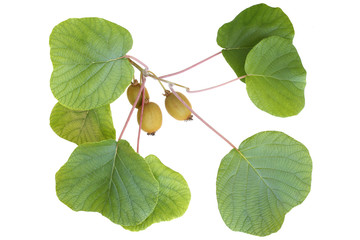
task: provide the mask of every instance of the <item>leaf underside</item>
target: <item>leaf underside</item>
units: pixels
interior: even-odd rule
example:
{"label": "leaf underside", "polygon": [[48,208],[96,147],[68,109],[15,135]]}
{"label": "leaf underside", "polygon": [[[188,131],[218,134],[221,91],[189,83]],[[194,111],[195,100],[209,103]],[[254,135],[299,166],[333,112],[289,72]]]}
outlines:
{"label": "leaf underside", "polygon": [[306,83],[306,73],[296,49],[290,40],[275,36],[261,40],[249,53],[246,59],[245,68],[247,74],[246,81],[246,87],[249,97],[256,106],[262,110],[275,116],[284,117],[294,116],[302,110],[305,104],[304,91]]}
{"label": "leaf underside", "polygon": [[168,221],[180,217],[184,214],[188,207],[190,200],[191,196],[189,188],[185,180],[182,175],[174,171],[162,164],[158,158],[154,155],[150,155],[145,158],[145,161],[149,164],[150,168],[156,179],[159,183],[160,190],[157,204],[154,210],[151,214],[145,221],[140,224],[136,226],[129,226],[123,228],[133,231],[139,231],[145,229],[154,223],[157,223],[163,221]]}
{"label": "leaf underside", "polygon": [[222,160],[218,172],[216,187],[217,189],[217,198],[219,211],[226,225],[233,231],[239,231],[260,236],[266,236],[279,230],[284,220],[285,214],[293,208],[303,202],[310,190],[311,181],[312,163],[311,158],[308,151],[304,145],[285,134],[280,132],[269,131],[256,134],[242,142],[239,148],[240,153],[234,149],[229,152]]}
{"label": "leaf underside", "polygon": [[272,36],[279,36],[287,39],[292,40],[294,36],[294,30],[291,22],[286,14],[279,8],[272,8],[265,4],[258,4],[244,10],[239,14],[230,22],[225,24],[219,28],[217,36],[217,44],[223,48],[222,53],[226,60],[238,77],[242,76],[246,74],[244,67],[246,56],[253,47],[263,39]]}
{"label": "leaf underside", "polygon": [[72,110],[63,106],[58,102],[54,107],[51,113],[50,118],[50,125],[51,127],[57,135],[67,140],[75,143],[79,145],[84,143],[91,142],[99,142],[103,140],[110,139],[115,139],[116,133],[113,124],[111,112],[110,105],[108,105],[98,108],[90,110],[82,111]]}
{"label": "leaf underside", "polygon": [[154,177],[148,165],[142,157],[135,152],[125,140],[120,140],[118,143],[114,140],[106,140],[98,143],[88,143],[78,146],[71,155],[66,164],[62,166],[56,174],[56,191],[59,199],[74,211],[83,211],[98,212],[108,218],[115,223],[125,226],[130,226],[137,225],[144,221],[153,211],[158,200],[159,190],[159,186],[158,182]]}
{"label": "leaf underside", "polygon": [[132,39],[130,33],[124,28],[118,25],[103,19],[97,18],[71,18],[55,26],[50,36],[50,54],[53,65],[53,71],[51,76],[50,85],[52,91],[55,97],[62,105],[75,110],[87,110],[106,105],[116,100],[125,90],[132,80],[134,69],[127,59],[121,58],[132,48]]}

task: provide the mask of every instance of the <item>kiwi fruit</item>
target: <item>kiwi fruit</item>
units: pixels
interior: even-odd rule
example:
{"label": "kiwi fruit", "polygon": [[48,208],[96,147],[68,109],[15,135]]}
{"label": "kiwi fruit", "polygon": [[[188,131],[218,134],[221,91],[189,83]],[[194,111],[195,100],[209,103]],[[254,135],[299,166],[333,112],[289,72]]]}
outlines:
{"label": "kiwi fruit", "polygon": [[[140,90],[141,86],[141,84],[139,84],[136,80],[128,87],[127,92],[127,96],[130,104],[133,105]],[[149,94],[146,88],[145,89],[145,102],[146,104],[149,100],[150,99]],[[142,102],[142,94],[141,94],[139,99],[136,105],[136,108],[138,108],[141,106]]]}
{"label": "kiwi fruit", "polygon": [[[147,102],[144,106],[142,122],[142,127],[141,125],[142,130],[148,133],[148,135],[154,135],[157,130],[161,128],[162,122],[162,113],[160,108],[156,103],[152,102]],[[142,110],[141,106],[140,106],[137,113],[137,120],[140,125],[141,108]]]}
{"label": "kiwi fruit", "polygon": [[[169,114],[174,118],[181,121],[184,120],[192,120],[192,115],[190,110],[184,106],[184,104],[173,94],[175,93],[169,93],[169,91],[166,95],[165,104],[166,109]],[[191,108],[192,107],[190,102],[182,93],[178,92],[176,92],[181,99]]]}

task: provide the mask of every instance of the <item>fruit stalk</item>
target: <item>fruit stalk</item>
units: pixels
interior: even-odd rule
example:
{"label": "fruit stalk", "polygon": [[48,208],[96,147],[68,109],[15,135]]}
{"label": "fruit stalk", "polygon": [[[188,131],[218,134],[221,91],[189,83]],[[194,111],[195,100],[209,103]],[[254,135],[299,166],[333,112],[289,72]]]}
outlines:
{"label": "fruit stalk", "polygon": [[184,89],[188,89],[190,88],[176,83],[174,82],[169,81],[156,76],[156,75],[149,71],[149,77],[151,77],[159,81],[174,85],[178,86],[179,87],[186,88]]}
{"label": "fruit stalk", "polygon": [[[147,65],[135,57],[128,55],[123,56],[126,57],[130,62],[130,63],[142,72],[145,72],[143,73],[146,77],[147,76],[147,72],[149,68]],[[144,70],[131,60],[133,60],[137,62],[145,68]]]}

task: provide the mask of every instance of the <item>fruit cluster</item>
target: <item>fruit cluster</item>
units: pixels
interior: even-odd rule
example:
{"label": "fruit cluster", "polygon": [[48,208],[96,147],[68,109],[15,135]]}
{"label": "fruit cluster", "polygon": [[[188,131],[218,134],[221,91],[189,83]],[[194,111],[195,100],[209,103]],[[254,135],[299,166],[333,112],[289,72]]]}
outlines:
{"label": "fruit cluster", "polygon": [[[137,118],[138,124],[142,121],[141,125],[141,129],[149,135],[155,135],[156,131],[158,131],[162,125],[162,113],[160,107],[154,102],[150,102],[150,96],[146,87],[144,95],[145,96],[143,109],[142,111],[143,94],[141,94],[139,99],[135,106],[138,110],[137,114]],[[191,112],[173,93],[166,89],[164,96],[165,96],[165,107],[167,111],[171,116],[177,120],[181,121],[185,121],[192,120],[192,116]],[[130,104],[134,105],[135,102],[141,88],[141,84],[135,79],[130,85],[127,90],[127,96]],[[192,108],[190,101],[186,97],[186,96],[179,92],[176,92],[179,97],[185,102],[188,107]]]}

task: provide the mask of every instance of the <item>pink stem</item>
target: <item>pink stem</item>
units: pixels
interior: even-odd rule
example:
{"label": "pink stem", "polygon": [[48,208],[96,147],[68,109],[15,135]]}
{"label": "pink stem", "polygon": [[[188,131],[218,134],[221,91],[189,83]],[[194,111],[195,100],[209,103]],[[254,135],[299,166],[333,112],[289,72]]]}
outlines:
{"label": "pink stem", "polygon": [[238,80],[241,79],[245,78],[248,75],[245,75],[237,78],[224,83],[222,83],[222,84],[207,88],[199,90],[195,90],[193,91],[189,89],[187,89],[185,90],[189,93],[196,93],[205,91],[217,88],[218,87],[220,87],[230,83]]}
{"label": "pink stem", "polygon": [[144,63],[135,57],[128,55],[123,56],[126,58],[129,58],[136,61],[144,67],[146,72],[149,70],[149,67]]}
{"label": "pink stem", "polygon": [[172,92],[185,107],[190,110],[193,115],[195,116],[201,121],[209,128],[214,132],[226,142],[233,148],[237,150],[237,148],[227,139],[217,131],[202,118],[190,107],[186,104],[184,100],[175,92],[171,84],[169,84],[169,87]]}
{"label": "pink stem", "polygon": [[161,76],[158,78],[165,78],[180,74],[189,70],[201,64],[202,63],[203,63],[220,54],[221,54],[221,51],[217,53],[197,63],[189,67],[177,72]]}
{"label": "pink stem", "polygon": [[145,100],[145,86],[146,78],[144,76],[140,76],[142,77],[142,86],[144,86],[142,90],[142,100],[141,109],[140,118],[138,134],[137,143],[137,153],[139,153],[140,138],[142,125],[143,117],[144,106]]}
{"label": "pink stem", "polygon": [[122,137],[126,128],[131,117],[135,108],[135,107],[137,104],[139,100],[141,92],[142,92],[145,86],[144,87],[144,83],[143,83],[140,88],[139,92],[132,107],[127,119],[125,123],[121,133],[118,139],[119,142]]}

